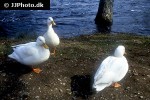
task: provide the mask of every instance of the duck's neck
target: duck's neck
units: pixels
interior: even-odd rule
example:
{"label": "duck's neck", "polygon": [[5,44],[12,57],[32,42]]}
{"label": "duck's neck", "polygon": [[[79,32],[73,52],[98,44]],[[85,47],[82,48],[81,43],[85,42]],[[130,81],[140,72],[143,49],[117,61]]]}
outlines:
{"label": "duck's neck", "polygon": [[50,25],[48,25],[48,30],[46,31],[50,32],[54,32],[53,27],[52,29],[52,24]]}

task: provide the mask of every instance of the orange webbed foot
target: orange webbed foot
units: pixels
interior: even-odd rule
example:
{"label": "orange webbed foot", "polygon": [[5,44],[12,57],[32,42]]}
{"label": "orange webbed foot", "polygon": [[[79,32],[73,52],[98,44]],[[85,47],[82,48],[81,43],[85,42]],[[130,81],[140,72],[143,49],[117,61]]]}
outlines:
{"label": "orange webbed foot", "polygon": [[112,84],[113,87],[117,88],[121,86],[120,84],[116,82],[117,83]]}
{"label": "orange webbed foot", "polygon": [[56,47],[52,53],[50,53],[50,56],[55,56],[56,52]]}
{"label": "orange webbed foot", "polygon": [[50,55],[55,55],[55,53],[51,53]]}
{"label": "orange webbed foot", "polygon": [[33,71],[34,72],[38,74],[42,71],[40,68],[34,68]]}

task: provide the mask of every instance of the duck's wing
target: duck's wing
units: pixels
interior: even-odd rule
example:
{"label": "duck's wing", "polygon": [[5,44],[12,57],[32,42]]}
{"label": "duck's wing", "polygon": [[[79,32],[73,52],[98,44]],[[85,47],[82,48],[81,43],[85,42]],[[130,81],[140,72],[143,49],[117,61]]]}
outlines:
{"label": "duck's wing", "polygon": [[110,77],[106,75],[111,74],[109,73],[111,64],[113,60],[113,58],[114,57],[110,56],[105,59],[103,61],[99,67],[94,77],[94,79],[95,83],[100,82],[102,82],[107,83],[110,79]]}
{"label": "duck's wing", "polygon": [[113,63],[111,70],[115,73],[117,73],[115,75],[115,79],[118,81],[120,81],[126,74],[128,70],[128,63],[126,58],[124,57],[121,58],[115,61],[117,62]]}
{"label": "duck's wing", "polygon": [[15,46],[14,51],[19,55],[23,57],[33,56],[34,55],[38,52],[36,46],[35,42],[31,42],[33,43],[21,44],[17,46]]}
{"label": "duck's wing", "polygon": [[110,65],[111,61],[112,63],[113,57],[110,56],[105,59],[103,61],[99,67],[94,77],[94,82],[93,87],[96,88],[96,91],[100,91],[103,90],[103,89],[111,84],[112,78],[114,76],[110,75],[113,73],[110,72],[110,68],[109,70],[111,63]]}
{"label": "duck's wing", "polygon": [[102,77],[102,76],[106,70],[107,68],[108,70],[108,62],[110,62],[111,58],[111,56],[107,57],[107,58],[103,60],[98,69],[96,72],[94,79],[97,79],[98,77]]}
{"label": "duck's wing", "polygon": [[26,46],[36,43],[34,42],[30,42],[28,43],[16,45],[10,46],[13,48],[24,46]]}

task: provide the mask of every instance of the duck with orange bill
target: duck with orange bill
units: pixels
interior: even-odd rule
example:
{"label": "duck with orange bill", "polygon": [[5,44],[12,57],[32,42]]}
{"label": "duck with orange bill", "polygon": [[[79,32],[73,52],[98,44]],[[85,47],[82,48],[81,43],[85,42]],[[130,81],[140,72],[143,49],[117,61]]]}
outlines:
{"label": "duck with orange bill", "polygon": [[[8,55],[8,57],[14,59],[20,63],[26,65],[32,66],[42,63],[47,60],[48,60],[50,56],[50,52],[49,48],[46,44],[45,42],[45,38],[43,36],[39,36],[36,41],[37,42],[31,42],[23,44],[19,44],[19,45],[12,46],[13,50],[14,50],[12,54]],[[33,68],[33,71],[36,73],[40,73],[42,70],[39,68]]]}
{"label": "duck with orange bill", "polygon": [[46,43],[49,47],[50,49],[51,47],[52,52],[51,50],[51,55],[55,55],[56,51],[56,47],[59,45],[60,41],[59,37],[58,36],[54,30],[52,26],[52,25],[56,25],[56,24],[53,19],[52,17],[48,17],[47,22],[48,27],[47,32],[43,35],[44,39],[45,37]]}

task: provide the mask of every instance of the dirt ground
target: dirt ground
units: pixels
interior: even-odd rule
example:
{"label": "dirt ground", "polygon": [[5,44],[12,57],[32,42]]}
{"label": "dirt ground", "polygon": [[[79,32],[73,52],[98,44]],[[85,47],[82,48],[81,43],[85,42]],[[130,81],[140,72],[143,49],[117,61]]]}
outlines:
{"label": "dirt ground", "polygon": [[[83,36],[75,38],[69,39],[61,39],[61,44],[57,47],[56,56],[52,56],[45,62],[39,65],[35,66],[26,66],[19,63],[14,60],[8,58],[7,56],[11,51],[7,51],[8,47],[13,44],[17,44],[18,42],[1,41],[1,47],[5,48],[6,52],[1,51],[0,62],[0,100],[150,100],[150,38],[131,36],[125,36],[119,35],[120,36],[103,35],[92,35],[90,36]],[[124,79],[120,81],[121,87],[118,88],[108,87],[101,91],[97,93],[93,92],[91,87],[93,83],[93,78],[94,74],[102,61],[108,56],[112,54],[114,50],[119,44],[123,44],[126,48],[127,55],[125,55],[128,60],[129,66],[129,70],[127,74]],[[42,69],[42,72],[38,74],[32,72],[32,67],[38,67]]]}

